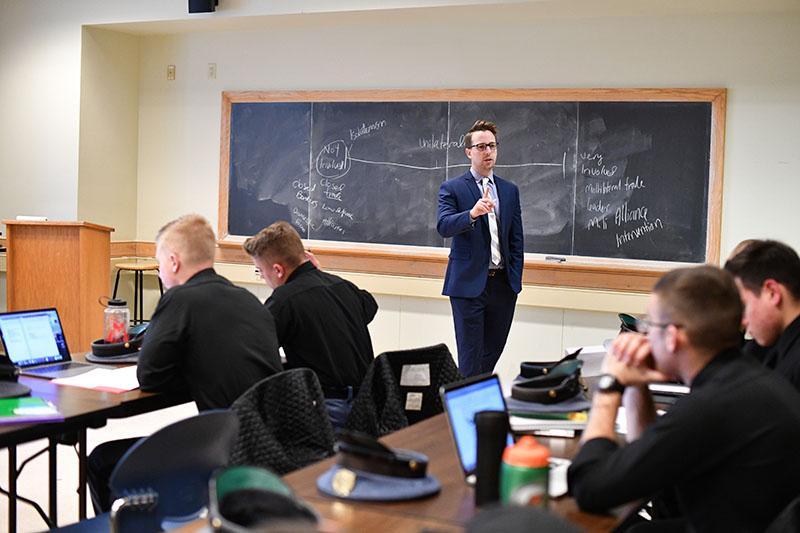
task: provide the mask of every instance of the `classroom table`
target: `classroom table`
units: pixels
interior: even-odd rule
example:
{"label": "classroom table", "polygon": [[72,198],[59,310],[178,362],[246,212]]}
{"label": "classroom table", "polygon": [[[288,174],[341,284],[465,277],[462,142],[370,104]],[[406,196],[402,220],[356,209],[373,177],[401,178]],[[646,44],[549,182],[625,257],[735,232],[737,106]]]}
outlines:
{"label": "classroom table", "polygon": [[56,448],[59,436],[66,433],[77,433],[79,468],[79,520],[86,518],[86,439],[87,429],[103,427],[108,419],[128,417],[184,403],[191,400],[187,394],[154,394],[135,390],[118,394],[53,384],[50,380],[20,376],[19,381],[31,388],[31,395],[43,398],[53,403],[64,417],[64,422],[28,423],[0,426],[0,448],[7,448],[9,457],[8,488],[10,495],[8,503],[8,532],[16,532],[17,478],[17,452],[16,447],[20,444],[44,438],[48,439],[49,471],[49,518],[55,525],[57,518],[57,498],[56,489],[57,459]]}
{"label": "classroom table", "polygon": [[[465,482],[445,416],[440,414],[384,437],[381,441],[391,447],[410,449],[424,453],[429,457],[428,472],[438,479],[443,489],[436,495],[428,498],[403,502],[359,502],[336,499],[320,493],[316,487],[316,479],[336,462],[335,456],[288,474],[283,478],[296,494],[314,508],[324,521],[333,521],[332,528],[324,523],[324,530],[340,533],[355,533],[365,531],[401,532],[419,531],[452,532],[463,531],[466,524],[479,510],[474,503],[474,489]],[[613,514],[599,515],[580,511],[572,498],[564,496],[549,501],[549,510],[586,532],[605,532],[613,530],[633,507],[629,505],[615,510]],[[579,449],[578,439],[536,437],[538,441],[549,447],[554,457],[572,458]],[[179,529],[174,533],[196,533],[208,531],[208,520],[200,519]]]}
{"label": "classroom table", "polygon": [[[319,492],[316,487],[316,479],[336,462],[336,457],[330,458],[289,474],[283,477],[298,496],[311,504],[323,517],[335,520],[345,531],[408,530],[407,526],[447,531],[461,530],[477,511],[474,501],[474,489],[465,482],[445,416],[441,414],[386,436],[380,440],[393,448],[411,449],[426,454],[429,459],[428,472],[437,478],[442,486],[441,493],[429,498],[405,502],[368,503],[334,499]],[[619,515],[597,515],[580,511],[572,498],[564,496],[550,501],[549,510],[586,531],[609,531],[619,524]],[[572,458],[579,449],[578,439],[536,437],[538,441],[549,447],[553,457]]]}

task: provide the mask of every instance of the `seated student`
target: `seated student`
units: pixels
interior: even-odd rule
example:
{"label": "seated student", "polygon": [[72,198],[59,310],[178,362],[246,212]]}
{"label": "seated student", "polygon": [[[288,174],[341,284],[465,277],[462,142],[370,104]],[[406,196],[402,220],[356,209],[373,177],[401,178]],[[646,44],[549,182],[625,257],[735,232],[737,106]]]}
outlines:
{"label": "seated student", "polygon": [[334,429],[342,428],[351,409],[353,397],[374,357],[368,326],[378,310],[377,303],[370,293],[339,277],[320,270],[312,254],[305,251],[299,234],[288,222],[279,221],[262,230],[244,243],[244,249],[251,256],[263,279],[274,291],[264,304],[272,313],[276,321],[278,341],[285,351],[288,368],[306,367],[315,371],[321,383],[326,403]]}
{"label": "seated student", "polygon": [[[253,294],[218,275],[213,268],[215,245],[214,233],[208,222],[200,215],[185,215],[165,225],[156,236],[156,257],[159,263],[159,277],[168,289],[161,298],[151,318],[139,357],[137,373],[141,391],[174,392],[188,391],[200,410],[229,407],[239,396],[257,382],[282,370],[273,318]],[[96,511],[106,511],[110,508],[108,480],[118,459],[137,439],[133,438],[101,444],[93,450],[88,462],[90,487]]]}
{"label": "seated student", "polygon": [[[770,346],[762,346],[753,338],[746,338],[747,330],[746,326],[743,322],[742,329],[742,352],[748,355],[750,355],[763,362],[772,347]],[[756,239],[746,239],[739,242],[730,253],[727,260],[729,260],[733,258],[751,244],[759,241]]]}
{"label": "seated student", "polygon": [[[800,437],[800,394],[788,383],[739,351],[742,306],[732,275],[716,267],[702,266],[675,270],[664,275],[655,286],[648,307],[648,319],[641,322],[646,333],[624,333],[615,339],[603,363],[606,374],[600,378],[580,450],[568,471],[569,489],[582,509],[599,513],[624,503],[650,498],[661,492],[676,496],[680,516],[666,522],[648,524],[666,530],[762,531],[800,491],[800,455],[796,450]],[[691,393],[677,401],[662,418],[657,417],[647,383],[678,377],[691,386]],[[615,420],[619,406],[625,405],[628,445],[621,448],[616,441]]]}
{"label": "seated student", "polygon": [[775,370],[800,390],[800,258],[794,250],[782,243],[770,240],[758,240],[751,243],[725,263],[725,269],[734,275],[744,307],[744,324],[748,331],[759,345],[772,347],[763,359],[766,366]]}

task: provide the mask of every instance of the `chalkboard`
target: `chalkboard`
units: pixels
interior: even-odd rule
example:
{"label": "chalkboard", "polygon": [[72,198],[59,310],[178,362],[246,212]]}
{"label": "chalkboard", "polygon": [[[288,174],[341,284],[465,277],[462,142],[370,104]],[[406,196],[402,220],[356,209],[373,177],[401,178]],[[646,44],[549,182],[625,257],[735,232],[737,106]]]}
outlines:
{"label": "chalkboard", "polygon": [[572,256],[703,263],[718,254],[721,148],[720,115],[724,116],[724,90],[638,91],[634,90],[518,91],[445,91],[364,93],[223,93],[223,117],[220,226],[222,236],[249,236],[276,220],[290,220],[304,238],[325,241],[440,247],[449,245],[436,231],[437,192],[442,181],[465,173],[470,165],[464,153],[464,134],[478,117],[499,124],[499,153],[495,173],[519,185],[526,252]]}

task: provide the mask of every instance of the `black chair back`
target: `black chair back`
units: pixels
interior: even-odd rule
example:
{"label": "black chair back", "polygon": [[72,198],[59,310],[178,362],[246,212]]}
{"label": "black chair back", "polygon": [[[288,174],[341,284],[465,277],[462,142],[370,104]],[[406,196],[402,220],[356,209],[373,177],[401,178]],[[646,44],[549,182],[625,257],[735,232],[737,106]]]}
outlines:
{"label": "black chair back", "polygon": [[375,437],[379,437],[443,412],[439,389],[443,385],[463,379],[445,343],[433,346],[404,350],[385,352],[376,357],[367,372],[354,402],[347,424],[348,429],[362,432]]}
{"label": "black chair back", "polygon": [[283,475],[294,470],[333,455],[334,434],[324,401],[323,393],[316,374],[308,368],[299,368],[278,373],[263,380],[252,387],[233,403],[231,408],[239,418],[240,427],[239,436],[231,456],[231,464],[257,466],[271,470],[279,475]]}

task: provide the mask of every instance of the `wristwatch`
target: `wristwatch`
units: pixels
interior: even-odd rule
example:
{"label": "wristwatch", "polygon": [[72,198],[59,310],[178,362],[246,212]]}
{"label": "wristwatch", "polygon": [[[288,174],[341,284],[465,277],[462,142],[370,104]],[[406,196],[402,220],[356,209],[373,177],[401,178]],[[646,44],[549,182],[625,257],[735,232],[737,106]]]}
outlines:
{"label": "wristwatch", "polygon": [[626,387],[626,386],[617,380],[616,377],[610,374],[604,374],[599,377],[597,384],[597,391],[603,393],[622,393]]}

